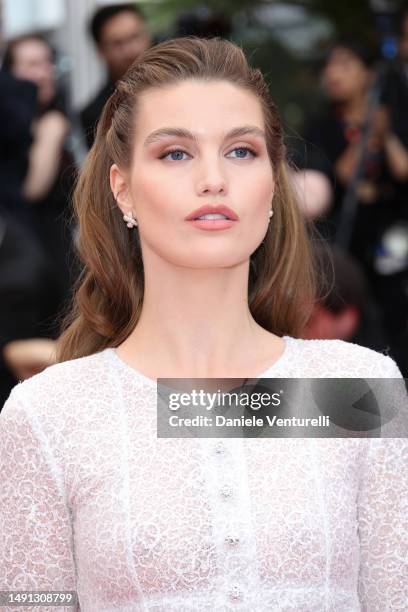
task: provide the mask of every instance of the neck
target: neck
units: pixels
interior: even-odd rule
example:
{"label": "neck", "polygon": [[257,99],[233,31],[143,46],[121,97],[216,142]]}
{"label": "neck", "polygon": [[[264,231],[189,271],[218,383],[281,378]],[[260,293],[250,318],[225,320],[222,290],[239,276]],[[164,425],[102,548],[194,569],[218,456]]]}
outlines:
{"label": "neck", "polygon": [[[265,370],[272,361],[275,352],[282,353],[284,341],[259,326],[250,313],[247,296],[249,264],[248,260],[229,267],[205,269],[173,265],[150,253],[148,258],[144,256],[145,276],[145,288],[142,312],[136,328],[118,350],[127,361],[151,376],[182,377],[194,376],[211,377],[236,376],[225,372],[242,372],[252,360],[255,371],[248,374],[255,375],[263,371],[261,363],[266,362]],[[261,370],[256,370],[258,363]]]}

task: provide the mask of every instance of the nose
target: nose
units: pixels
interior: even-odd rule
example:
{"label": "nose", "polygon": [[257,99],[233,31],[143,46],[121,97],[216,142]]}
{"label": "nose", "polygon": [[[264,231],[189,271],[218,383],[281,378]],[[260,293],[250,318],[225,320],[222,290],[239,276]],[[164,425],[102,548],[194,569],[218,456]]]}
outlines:
{"label": "nose", "polygon": [[222,169],[220,160],[203,160],[198,171],[197,190],[199,194],[212,194],[227,193],[227,182],[224,173]]}

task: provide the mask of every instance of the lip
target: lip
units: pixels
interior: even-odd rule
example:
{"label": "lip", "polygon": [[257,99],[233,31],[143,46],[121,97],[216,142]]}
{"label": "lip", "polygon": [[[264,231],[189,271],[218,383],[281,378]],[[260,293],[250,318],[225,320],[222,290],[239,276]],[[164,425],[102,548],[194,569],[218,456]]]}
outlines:
{"label": "lip", "polygon": [[236,222],[232,220],[228,219],[213,219],[211,220],[190,220],[189,223],[192,226],[205,231],[224,230],[229,228],[233,226]]}
{"label": "lip", "polygon": [[208,214],[222,214],[228,217],[229,220],[234,221],[238,221],[238,216],[233,210],[228,207],[224,205],[204,205],[197,209],[188,215],[185,219],[187,221],[191,221],[197,219],[197,217]]}

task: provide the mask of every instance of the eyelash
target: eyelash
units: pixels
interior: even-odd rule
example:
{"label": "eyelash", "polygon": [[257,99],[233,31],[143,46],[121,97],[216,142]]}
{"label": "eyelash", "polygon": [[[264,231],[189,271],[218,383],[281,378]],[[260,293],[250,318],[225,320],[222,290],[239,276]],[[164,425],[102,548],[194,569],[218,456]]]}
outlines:
{"label": "eyelash", "polygon": [[[175,148],[171,149],[166,151],[166,152],[159,156],[159,159],[163,159],[168,155],[173,152],[179,152],[184,153],[188,155],[189,154],[185,151],[179,148]],[[239,146],[241,147],[236,147],[231,151],[240,150],[245,150],[249,151],[255,158],[258,155],[255,150],[248,146]],[[244,158],[235,158],[238,159],[249,159],[246,157]],[[186,161],[184,160],[171,160],[174,161]]]}

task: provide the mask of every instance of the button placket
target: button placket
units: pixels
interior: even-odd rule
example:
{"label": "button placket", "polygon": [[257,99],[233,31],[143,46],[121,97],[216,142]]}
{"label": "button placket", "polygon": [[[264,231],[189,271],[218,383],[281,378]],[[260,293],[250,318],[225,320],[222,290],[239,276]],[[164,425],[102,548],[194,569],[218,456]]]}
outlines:
{"label": "button placket", "polygon": [[224,442],[220,441],[214,445],[214,450],[217,455],[221,456],[225,456],[226,454],[226,447]]}
{"label": "button placket", "polygon": [[231,601],[240,601],[242,600],[244,595],[243,590],[238,586],[240,585],[234,585],[229,589],[228,594]]}
{"label": "button placket", "polygon": [[[224,536],[224,542],[227,547],[232,549],[237,547],[240,542],[240,538],[235,533],[229,532]],[[225,443],[222,441],[217,441],[214,446],[214,452],[219,456],[224,457],[227,451]],[[231,486],[226,483],[220,490],[220,494],[226,499],[232,496],[233,490]]]}
{"label": "button placket", "polygon": [[229,484],[225,484],[220,488],[219,492],[223,500],[227,500],[233,497],[233,489]]}
{"label": "button placket", "polygon": [[254,543],[248,537],[248,527],[250,523],[248,502],[244,494],[245,490],[242,479],[246,477],[246,470],[242,440],[232,438],[225,440],[210,440],[209,444],[205,445],[204,465],[208,475],[208,493],[212,503],[214,520],[214,535],[217,542],[216,548],[219,567],[218,581],[220,602],[220,606],[227,604],[239,606],[240,602],[247,600],[248,594],[257,583],[256,568],[254,561]]}
{"label": "button placket", "polygon": [[[226,469],[228,469],[228,463],[226,455],[226,444],[222,441],[218,441],[214,446],[214,450],[217,456],[222,457],[224,463],[227,462]],[[231,484],[226,481],[219,489],[220,496],[225,500],[232,498],[233,494],[233,488]]]}
{"label": "button placket", "polygon": [[240,543],[240,538],[238,535],[229,533],[225,536],[224,540],[225,544],[232,548],[236,548],[239,543]]}

